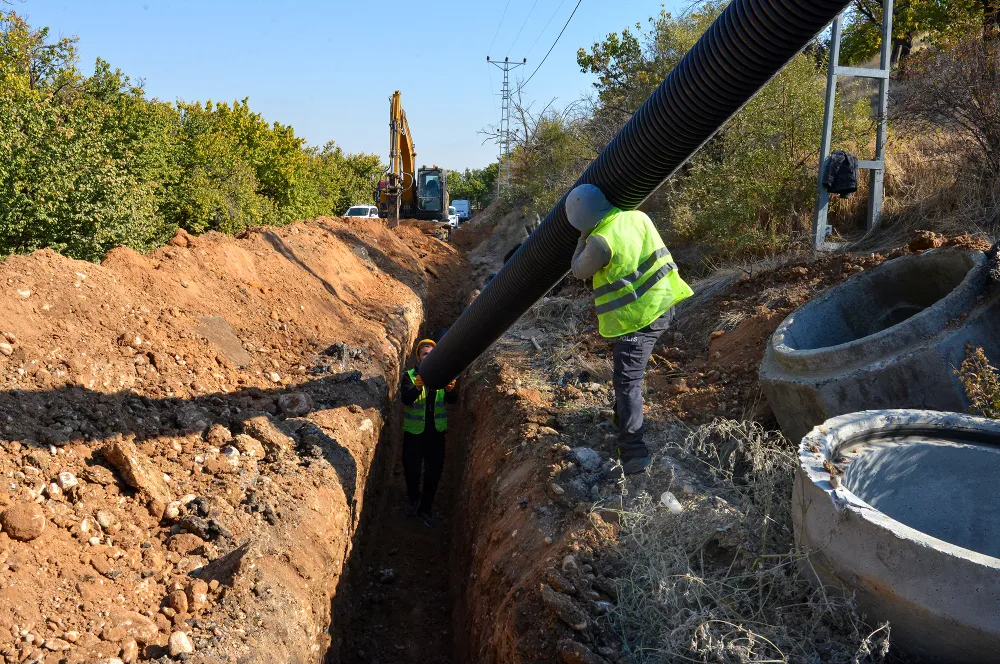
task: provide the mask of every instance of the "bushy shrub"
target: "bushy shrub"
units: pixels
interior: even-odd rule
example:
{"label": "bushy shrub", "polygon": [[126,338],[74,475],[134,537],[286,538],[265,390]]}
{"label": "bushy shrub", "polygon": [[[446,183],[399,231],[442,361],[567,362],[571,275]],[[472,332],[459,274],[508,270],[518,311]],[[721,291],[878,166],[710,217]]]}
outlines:
{"label": "bushy shrub", "polygon": [[[818,156],[824,109],[825,79],[812,56],[798,55],[731,120],[724,130],[690,161],[683,174],[663,188],[661,226],[671,235],[710,246],[720,254],[739,257],[782,249],[808,226],[815,202]],[[866,130],[872,125],[866,99],[854,105],[839,103],[835,115],[836,145],[859,152],[859,145],[866,145]]]}
{"label": "bushy shrub", "polygon": [[[643,206],[671,242],[699,243],[716,255],[735,257],[767,253],[784,247],[804,233],[814,205],[826,78],[821,50],[814,46],[808,53],[800,54],[718,133],[661,191],[653,195]],[[567,113],[544,112],[525,125],[522,140],[511,161],[515,190],[532,202],[541,214],[548,210],[690,49],[722,11],[727,3],[712,0],[695,4],[691,10],[677,16],[663,11],[644,28],[641,24],[614,34],[577,55],[581,70],[596,76],[594,100],[583,113],[575,106]],[[851,102],[841,99],[836,113],[835,138],[837,146],[867,153],[872,122],[867,98]]]}
{"label": "bushy shrub", "polygon": [[[946,45],[929,49],[910,57],[892,115],[897,125],[925,134],[941,134],[950,142],[948,153],[960,158],[974,170],[984,169],[988,178],[1000,177],[1000,39],[984,39],[979,35],[970,35],[952,40]],[[963,145],[955,151],[954,139],[959,139]]]}
{"label": "bushy shrub", "polygon": [[246,99],[232,103],[167,103],[148,98],[141,87],[100,59],[91,77],[77,71],[76,40],[67,38],[50,41],[47,29],[35,30],[14,12],[0,12],[0,255],[49,247],[77,258],[97,261],[112,247],[123,244],[144,252],[164,242],[180,227],[197,234],[211,229],[234,234],[251,225],[287,223],[294,220],[342,213],[350,204],[371,200],[375,182],[382,169],[378,156],[345,154],[331,142],[321,150],[306,147],[290,126],[269,122],[250,109]]}

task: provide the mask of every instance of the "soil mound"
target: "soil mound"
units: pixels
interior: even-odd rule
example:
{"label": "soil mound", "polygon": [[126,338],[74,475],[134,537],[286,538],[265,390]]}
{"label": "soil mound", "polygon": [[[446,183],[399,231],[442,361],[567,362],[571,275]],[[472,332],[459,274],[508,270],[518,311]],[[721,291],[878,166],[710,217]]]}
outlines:
{"label": "soil mound", "polygon": [[9,661],[90,662],[117,657],[126,662],[185,654],[189,662],[313,661],[330,646],[331,600],[338,588],[364,502],[366,485],[401,364],[417,334],[429,279],[457,257],[454,250],[411,223],[391,231],[377,221],[326,219],[279,228],[255,228],[236,239],[213,233],[195,238],[181,232],[165,247],[143,256],[123,247],[110,252],[100,265],[68,259],[48,250],[0,262],[0,471],[9,479],[0,497],[0,569],[2,573],[0,653]]}

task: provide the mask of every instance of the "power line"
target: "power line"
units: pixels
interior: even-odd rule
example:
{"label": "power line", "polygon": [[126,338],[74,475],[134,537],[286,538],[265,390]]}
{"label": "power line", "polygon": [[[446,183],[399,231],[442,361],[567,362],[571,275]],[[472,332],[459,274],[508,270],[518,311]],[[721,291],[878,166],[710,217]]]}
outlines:
{"label": "power line", "polygon": [[518,90],[523,89],[526,84],[530,81],[543,65],[565,31],[583,0],[578,0],[577,4],[551,47],[538,66],[525,82],[519,85]]}
{"label": "power line", "polygon": [[524,21],[508,51],[507,55],[509,56],[510,52],[516,44],[534,9],[538,2],[538,0],[534,0],[534,2],[529,11]]}
{"label": "power line", "polygon": [[491,51],[503,22],[505,16],[509,7],[510,1],[511,0],[507,0],[505,8],[497,27],[494,37],[488,50],[488,52]]}
{"label": "power line", "polygon": [[543,28],[534,41],[526,54],[527,56],[532,51],[534,47],[538,42],[544,34],[546,30],[551,23],[554,19],[565,2],[565,0],[560,0],[559,4],[548,20]]}

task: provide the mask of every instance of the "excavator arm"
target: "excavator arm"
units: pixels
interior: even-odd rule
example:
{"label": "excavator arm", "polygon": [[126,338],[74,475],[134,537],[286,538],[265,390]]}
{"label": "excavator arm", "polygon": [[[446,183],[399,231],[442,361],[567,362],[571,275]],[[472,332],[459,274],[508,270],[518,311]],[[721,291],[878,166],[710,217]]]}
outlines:
{"label": "excavator arm", "polygon": [[380,209],[389,221],[389,227],[398,225],[401,207],[412,209],[416,201],[416,151],[405,113],[401,105],[401,93],[397,89],[390,99],[390,153],[387,183],[381,189],[379,199]]}

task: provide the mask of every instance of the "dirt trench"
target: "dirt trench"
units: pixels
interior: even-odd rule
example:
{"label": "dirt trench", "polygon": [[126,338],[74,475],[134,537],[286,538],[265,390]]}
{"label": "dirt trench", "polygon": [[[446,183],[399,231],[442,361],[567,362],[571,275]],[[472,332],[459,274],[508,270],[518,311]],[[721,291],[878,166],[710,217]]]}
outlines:
{"label": "dirt trench", "polygon": [[398,383],[418,337],[436,335],[457,318],[471,288],[469,263],[428,224],[405,223],[393,231],[378,223],[323,219],[276,229],[256,228],[235,239],[212,233],[195,238],[180,232],[167,246],[145,255],[119,247],[96,266],[45,251],[0,261],[0,471],[6,482],[0,493],[0,660],[6,664],[78,664],[102,661],[186,661],[192,664],[290,662],[555,662],[557,643],[573,635],[553,612],[540,610],[540,583],[570,541],[563,508],[546,497],[553,419],[489,353],[461,377],[461,403],[452,410],[445,473],[435,504],[436,530],[404,516]]}
{"label": "dirt trench", "polygon": [[[337,592],[335,610],[341,630],[326,662],[396,664],[411,663],[444,664],[466,660],[456,657],[453,618],[455,607],[452,585],[465,565],[451,557],[455,521],[461,508],[456,499],[467,444],[467,409],[459,405],[451,407],[444,473],[435,500],[436,529],[404,513],[406,491],[401,462],[402,440],[400,402],[393,405],[392,425],[384,430],[375,472],[368,481],[373,497],[363,518],[353,559],[349,561],[345,587]],[[460,314],[468,293],[468,265],[461,258],[429,271],[428,289],[419,338],[437,338]],[[401,371],[414,365],[411,353]]]}
{"label": "dirt trench", "polygon": [[381,500],[394,466],[382,450],[398,425],[395,396],[399,375],[425,318],[423,304],[433,283],[442,283],[437,300],[458,297],[456,289],[442,287],[459,254],[422,224],[405,224],[392,232],[378,224],[329,219],[275,229],[253,229],[237,239],[214,234],[193,238],[180,233],[165,247],[143,256],[124,248],[112,251],[100,265],[66,259],[48,250],[0,262],[0,471],[6,478],[0,501],[0,661],[57,664],[101,661],[290,662],[322,661],[344,631],[332,598],[352,586],[345,573],[364,525],[378,522],[368,501]]}

